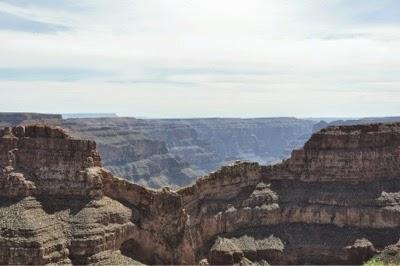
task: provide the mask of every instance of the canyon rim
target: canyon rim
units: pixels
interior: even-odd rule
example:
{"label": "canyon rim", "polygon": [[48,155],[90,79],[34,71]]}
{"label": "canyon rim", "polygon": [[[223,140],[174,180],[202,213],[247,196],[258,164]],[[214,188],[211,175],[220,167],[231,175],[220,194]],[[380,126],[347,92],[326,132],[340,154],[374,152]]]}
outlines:
{"label": "canyon rim", "polygon": [[374,257],[382,256],[389,261],[398,258],[396,244],[400,237],[399,223],[400,157],[400,123],[345,126],[332,126],[314,133],[301,149],[294,150],[290,158],[278,164],[267,166],[249,162],[237,162],[199,179],[192,185],[175,190],[166,187],[158,190],[143,187],[115,176],[102,166],[95,142],[72,138],[63,129],[39,125],[8,127],[0,131],[1,199],[0,264],[119,264],[123,263],[168,264],[360,264]]}
{"label": "canyon rim", "polygon": [[365,266],[400,265],[400,0],[147,0],[0,0],[0,265],[360,265]]}

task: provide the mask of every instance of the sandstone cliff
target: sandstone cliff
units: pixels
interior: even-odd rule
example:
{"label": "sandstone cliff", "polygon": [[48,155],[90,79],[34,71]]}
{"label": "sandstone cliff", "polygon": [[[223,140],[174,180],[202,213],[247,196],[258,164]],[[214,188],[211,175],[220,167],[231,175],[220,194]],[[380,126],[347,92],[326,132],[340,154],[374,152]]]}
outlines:
{"label": "sandstone cliff", "polygon": [[194,185],[173,192],[168,189],[152,190],[116,177],[102,167],[94,142],[74,139],[60,129],[38,126],[8,128],[0,131],[0,197],[0,264],[91,263],[141,262],[148,264],[191,264],[198,263],[227,264],[246,263],[273,264],[357,264],[384,253],[400,239],[400,124],[374,124],[368,125],[330,127],[314,134],[302,149],[293,151],[291,158],[278,165],[261,166],[256,163],[238,163],[228,166],[198,180]]}
{"label": "sandstone cliff", "polygon": [[[173,250],[174,238],[181,233],[183,221],[179,195],[167,190],[156,192],[115,177],[108,171],[102,168],[94,141],[73,139],[60,129],[41,126],[14,127],[0,130],[0,264],[32,264],[65,263],[83,264],[101,262],[115,263],[121,260],[135,262],[117,251],[121,250],[140,260],[153,263],[172,262],[176,260]],[[138,251],[129,249],[139,243]]]}

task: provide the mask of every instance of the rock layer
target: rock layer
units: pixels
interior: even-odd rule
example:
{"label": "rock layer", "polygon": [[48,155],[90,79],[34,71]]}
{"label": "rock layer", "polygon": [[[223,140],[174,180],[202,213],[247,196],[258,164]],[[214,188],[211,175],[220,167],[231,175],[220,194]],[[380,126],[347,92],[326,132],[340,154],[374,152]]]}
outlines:
{"label": "rock layer", "polygon": [[[241,159],[262,162],[275,162],[288,157],[292,149],[301,147],[310,135],[314,121],[283,117],[281,118],[256,118],[252,119],[226,118],[180,119],[145,119],[123,118],[101,119],[77,119],[64,121],[64,126],[70,127],[77,132],[81,131],[81,127],[89,129],[102,127],[110,129],[139,132],[150,139],[163,142],[170,153],[183,159],[200,170],[212,170],[234,160]],[[97,136],[95,132],[92,136]]]}
{"label": "rock layer", "polygon": [[147,132],[152,130],[146,121],[132,118],[92,118],[90,119],[69,119],[62,122],[63,127],[67,128],[71,134],[78,137],[96,140],[100,154],[102,155],[104,165],[115,174],[140,184],[152,187],[172,186],[175,187],[190,184],[200,174],[190,168],[189,164],[169,151],[165,142],[161,139],[153,138],[148,136]]}
{"label": "rock layer", "polygon": [[182,119],[140,119],[125,117],[102,117],[63,119],[58,115],[49,115],[25,113],[0,113],[0,127],[42,123],[61,126],[75,137],[95,140],[104,165],[116,175],[143,185],[158,188],[163,186],[180,187],[191,184],[195,179],[219,168],[236,160],[244,160],[257,161],[261,163],[273,163],[289,157],[292,149],[300,147],[311,134],[314,121],[292,118],[262,118],[248,119],[226,118]]}
{"label": "rock layer", "polygon": [[96,263],[139,262],[149,264],[236,264],[258,263],[263,264],[359,264],[392,248],[400,238],[400,124],[374,124],[370,125],[328,127],[314,134],[302,149],[293,151],[291,158],[277,165],[261,166],[257,163],[237,162],[200,179],[193,185],[174,191],[168,189],[152,190],[116,177],[102,166],[94,142],[74,139],[60,129],[41,126],[32,126],[9,128],[0,131],[0,219],[0,264],[23,264],[68,263],[81,264]]}
{"label": "rock layer", "polygon": [[58,114],[52,114],[30,113],[12,113],[0,112],[0,127],[3,127],[20,125],[28,123],[33,124],[31,123],[42,124],[49,124],[58,123],[62,118],[62,116]]}

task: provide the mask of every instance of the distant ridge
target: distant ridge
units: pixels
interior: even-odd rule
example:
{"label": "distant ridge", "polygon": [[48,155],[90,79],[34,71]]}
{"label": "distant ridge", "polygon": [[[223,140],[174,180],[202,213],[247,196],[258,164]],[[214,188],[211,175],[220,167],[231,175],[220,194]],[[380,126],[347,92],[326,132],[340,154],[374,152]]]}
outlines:
{"label": "distant ridge", "polygon": [[78,118],[99,118],[108,117],[106,118],[118,117],[118,115],[114,113],[70,113],[66,114],[62,114],[63,119]]}
{"label": "distant ridge", "polygon": [[19,112],[0,112],[0,126],[3,127],[3,126],[16,125],[23,123],[25,121],[35,122],[38,123],[46,121],[50,123],[50,120],[58,120],[62,119],[62,116],[58,114],[49,114],[39,113]]}

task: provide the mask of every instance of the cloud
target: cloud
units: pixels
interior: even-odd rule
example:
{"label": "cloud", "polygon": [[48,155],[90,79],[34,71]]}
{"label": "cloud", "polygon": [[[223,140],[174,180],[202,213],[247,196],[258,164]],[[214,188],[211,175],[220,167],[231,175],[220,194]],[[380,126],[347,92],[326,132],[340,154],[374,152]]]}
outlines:
{"label": "cloud", "polygon": [[[237,0],[202,1],[160,0],[114,0],[80,1],[78,6],[76,1],[18,1],[0,1],[0,11],[14,19],[3,20],[0,14],[0,93],[12,98],[6,110],[24,107],[35,112],[38,107],[21,100],[11,89],[31,95],[39,91],[45,95],[41,108],[66,112],[117,111],[126,114],[146,116],[266,116],[277,115],[332,116],[342,114],[349,116],[387,114],[399,114],[395,102],[400,100],[398,91],[400,63],[400,23],[396,18],[400,9],[397,1],[381,0],[364,1],[268,0],[241,1]],[[54,105],[51,101],[62,101],[62,96],[72,100],[66,106]],[[105,102],[101,104],[93,101],[93,94],[98,94],[97,101]],[[379,101],[369,107],[374,99]]]}
{"label": "cloud", "polygon": [[[14,21],[9,21],[10,25],[12,22],[17,25],[23,21],[29,21],[35,24],[51,25],[54,27],[67,28],[73,24],[71,20],[73,19],[73,12],[62,9],[56,9],[50,8],[46,6],[37,5],[32,5],[33,2],[21,1],[16,0],[12,5],[10,1],[0,1],[0,11],[2,15],[14,18]],[[42,3],[45,1],[39,1],[36,3]],[[29,32],[29,25],[26,26]],[[21,5],[16,5],[15,3],[19,4]]]}
{"label": "cloud", "polygon": [[23,80],[31,81],[35,81],[39,80],[46,81],[74,81],[88,79],[93,78],[97,76],[103,75],[109,73],[105,73],[79,68],[74,69],[62,68],[0,68],[0,80],[4,80],[25,81]]}
{"label": "cloud", "polygon": [[0,12],[0,29],[10,30],[17,31],[34,32],[39,33],[49,33],[67,30],[67,27],[46,23],[34,21],[16,16],[14,15]]}

